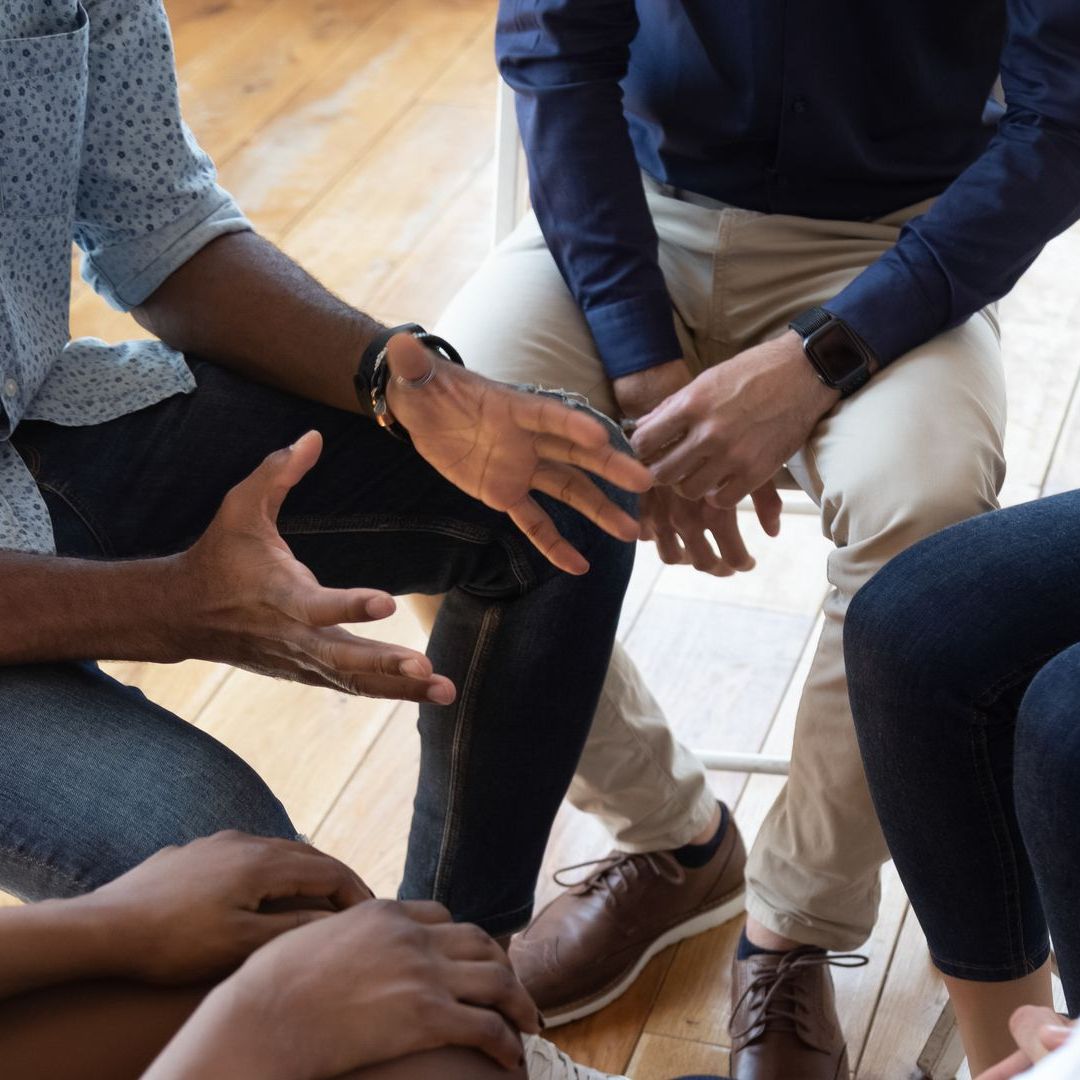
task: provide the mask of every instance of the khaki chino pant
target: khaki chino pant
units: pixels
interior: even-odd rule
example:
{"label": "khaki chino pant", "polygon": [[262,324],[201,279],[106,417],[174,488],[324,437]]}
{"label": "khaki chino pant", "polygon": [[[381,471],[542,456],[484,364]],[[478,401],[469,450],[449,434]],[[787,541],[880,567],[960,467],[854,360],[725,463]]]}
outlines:
{"label": "khaki chino pant", "polygon": [[[853,594],[885,562],[916,541],[950,524],[994,508],[1004,474],[1005,390],[995,314],[988,309],[899,359],[823,419],[787,469],[820,508],[823,532],[836,545],[829,557],[825,623],[797,714],[791,772],[752,849],[748,870],[748,911],[768,928],[799,941],[841,951],[857,947],[869,936],[877,914],[879,867],[888,856],[865,783],[847,697],[842,648],[844,612]],[[783,331],[792,316],[827,300],[894,243],[905,220],[926,209],[926,203],[872,222],[816,220],[700,204],[647,181],[649,203],[659,238],[659,257],[673,303],[686,360],[695,374]],[[555,265],[532,215],[527,216],[451,303],[438,327],[476,370],[497,379],[571,389],[614,416],[618,410],[585,322]],[[590,736],[568,797],[575,805],[602,818],[622,850],[647,851],[679,846],[705,827],[715,806],[699,761],[673,738],[660,708],[625,652],[617,647]]]}

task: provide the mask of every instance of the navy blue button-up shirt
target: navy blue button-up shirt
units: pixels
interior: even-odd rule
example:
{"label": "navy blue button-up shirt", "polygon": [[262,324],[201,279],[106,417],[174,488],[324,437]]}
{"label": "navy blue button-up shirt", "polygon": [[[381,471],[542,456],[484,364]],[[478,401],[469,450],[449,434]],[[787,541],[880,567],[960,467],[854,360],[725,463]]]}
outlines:
{"label": "navy blue button-up shirt", "polygon": [[[533,203],[549,246],[589,323],[607,372],[614,378],[681,355],[639,171],[665,182],[749,210],[853,220],[877,217],[933,196],[940,196],[929,211],[906,225],[896,245],[828,303],[888,362],[1006,293],[1048,240],[1080,217],[1080,0],[799,0],[501,0],[496,48],[503,75],[517,93],[518,115],[527,154]],[[985,108],[999,70],[1006,100],[1005,112]]]}

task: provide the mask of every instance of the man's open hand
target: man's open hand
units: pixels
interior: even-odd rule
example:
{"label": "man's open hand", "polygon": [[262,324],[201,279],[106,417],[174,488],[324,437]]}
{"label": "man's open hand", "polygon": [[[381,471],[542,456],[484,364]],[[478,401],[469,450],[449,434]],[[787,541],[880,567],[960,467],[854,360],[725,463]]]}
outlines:
{"label": "man's open hand", "polygon": [[269,455],[251,475],[231,490],[203,536],[175,561],[176,601],[172,624],[177,658],[203,658],[277,677],[367,696],[450,704],[456,693],[450,680],[433,674],[429,659],[417,651],[360,637],[344,629],[343,624],[382,619],[393,613],[396,604],[389,594],[368,588],[332,589],[321,586],[309,569],[297,561],[276,528],[277,515],[288,493],[317,462],[323,444],[318,432],[309,432],[292,446]]}
{"label": "man's open hand", "polygon": [[[586,559],[560,535],[551,519],[530,495],[533,489],[566,503],[609,534],[628,542],[639,536],[638,522],[616,505],[585,474],[590,472],[624,489],[640,493],[651,487],[652,479],[646,467],[610,445],[608,431],[599,419],[548,396],[522,392],[433,356],[412,337],[401,333],[391,340],[387,354],[392,377],[386,390],[390,412],[407,429],[418,452],[450,482],[493,509],[505,512],[552,564],[567,572],[580,575],[589,569]],[[435,377],[421,387],[411,387],[396,380],[420,380],[435,362]]]}
{"label": "man's open hand", "polygon": [[631,440],[635,451],[649,464],[658,483],[673,485],[686,499],[706,498],[714,506],[734,508],[742,498],[765,485],[807,440],[819,420],[839,399],[839,394],[821,383],[808,363],[797,335],[790,331],[777,340],[760,345],[704,372],[641,420]]}

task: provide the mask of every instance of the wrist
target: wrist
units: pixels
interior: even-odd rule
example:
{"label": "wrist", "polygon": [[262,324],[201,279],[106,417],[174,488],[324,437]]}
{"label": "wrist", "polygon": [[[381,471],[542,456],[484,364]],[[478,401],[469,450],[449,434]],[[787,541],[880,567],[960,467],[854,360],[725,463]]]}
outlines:
{"label": "wrist", "polygon": [[795,331],[789,329],[777,340],[793,380],[801,389],[801,394],[816,418],[823,416],[833,408],[841,399],[841,393],[839,389],[827,385],[820,376],[805,351],[802,339]]}

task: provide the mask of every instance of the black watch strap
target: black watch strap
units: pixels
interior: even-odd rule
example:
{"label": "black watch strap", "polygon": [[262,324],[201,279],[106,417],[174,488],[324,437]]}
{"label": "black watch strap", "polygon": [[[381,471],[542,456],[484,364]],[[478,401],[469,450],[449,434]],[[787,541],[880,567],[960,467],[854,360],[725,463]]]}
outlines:
{"label": "black watch strap", "polygon": [[[866,384],[879,366],[873,353],[854,330],[843,320],[821,307],[814,307],[804,312],[790,321],[789,327],[801,336],[806,357],[821,381],[831,388],[839,390],[843,397],[848,397]],[[859,361],[847,371],[839,372],[827,359],[831,351],[826,345],[823,353],[820,347],[825,345],[820,339],[832,333],[842,334],[847,348]],[[828,326],[835,326],[835,331],[825,331]]]}
{"label": "black watch strap", "polygon": [[832,314],[820,307],[814,307],[796,317],[789,324],[789,328],[795,330],[804,340],[817,330],[823,327],[833,319]]}
{"label": "black watch strap", "polygon": [[387,411],[385,398],[387,382],[390,374],[387,362],[387,353],[390,340],[399,333],[407,333],[445,359],[460,366],[464,366],[464,361],[455,348],[444,339],[427,331],[420,324],[411,323],[383,329],[375,335],[362,354],[354,380],[354,387],[362,413],[382,426],[393,429],[394,421]]}

